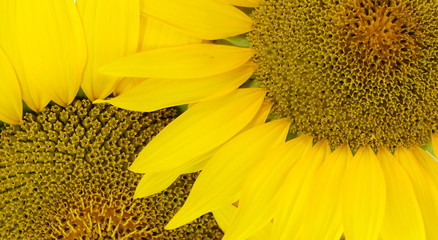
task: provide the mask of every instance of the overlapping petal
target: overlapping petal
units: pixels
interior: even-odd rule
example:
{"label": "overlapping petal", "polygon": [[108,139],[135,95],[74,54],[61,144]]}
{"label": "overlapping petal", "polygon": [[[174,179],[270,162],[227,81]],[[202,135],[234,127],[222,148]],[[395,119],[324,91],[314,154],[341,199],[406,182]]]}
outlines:
{"label": "overlapping petal", "polygon": [[436,231],[436,222],[438,218],[438,191],[430,174],[421,164],[417,159],[413,152],[403,147],[398,147],[394,155],[408,175],[410,179],[416,195],[417,201],[422,213],[424,225],[426,233],[426,239],[438,239],[438,231]]}
{"label": "overlapping petal", "polygon": [[178,167],[183,165],[191,160],[208,152],[222,144],[231,138],[249,123],[257,113],[263,101],[265,93],[259,89],[240,89],[224,97],[196,104],[160,132],[143,150],[129,169],[133,171],[142,173],[163,171]]}
{"label": "overlapping petal", "polygon": [[435,157],[418,146],[414,146],[411,150],[412,152],[415,156],[417,160],[422,166],[429,174],[432,179],[435,183],[435,185],[438,189],[438,162]]}
{"label": "overlapping petal", "polygon": [[380,165],[379,161],[371,148],[367,146],[359,149],[352,160],[348,164],[344,180],[343,193],[341,199],[344,231],[346,239],[369,240],[378,240],[384,216],[386,201],[386,185],[384,175]]}
{"label": "overlapping petal", "polygon": [[137,186],[136,190],[134,194],[134,198],[138,198],[145,197],[158,193],[162,191],[171,185],[180,175],[184,174],[198,171],[202,169],[205,164],[205,160],[209,159],[211,156],[211,154],[206,154],[209,156],[205,158],[201,157],[198,162],[197,160],[192,164],[188,164],[180,168],[170,169],[172,170],[150,173],[146,173],[141,179]]}
{"label": "overlapping petal", "polygon": [[[229,205],[224,206],[217,209],[213,211],[213,214],[217,222],[221,229],[225,232],[227,232],[230,226],[232,220],[236,214],[237,212],[237,207],[233,205],[229,204]],[[247,238],[247,240],[265,240],[270,238],[270,234],[272,229],[272,224],[269,224],[252,236]]]}
{"label": "overlapping petal", "polygon": [[[175,179],[180,175],[194,172],[199,171],[203,169],[205,165],[211,158],[225,143],[217,147],[202,155],[192,159],[188,161],[183,165],[172,168],[171,170],[167,170],[158,172],[148,173],[144,175],[136,189],[134,196],[135,198],[146,197],[153,194],[157,193],[165,189],[170,186]],[[264,123],[269,113],[271,106],[268,104],[262,104],[255,116],[248,125],[243,128],[238,134],[243,132],[250,128],[258,126]]]}
{"label": "overlapping petal", "polygon": [[284,141],[289,128],[290,123],[287,119],[282,119],[265,124],[251,129],[237,136],[221,147],[203,169],[193,187],[189,196],[184,205],[168,224],[166,228],[170,229],[178,227],[187,223],[202,215],[226,204],[230,204],[238,200],[239,196],[240,190],[247,174],[272,148]]}
{"label": "overlapping petal", "polygon": [[230,71],[209,77],[190,79],[148,79],[141,82],[136,87],[129,90],[112,99],[95,101],[95,103],[106,102],[118,107],[134,111],[142,111],[147,112],[178,105],[187,104],[203,101],[227,94],[236,89],[246,81],[251,76],[255,69],[254,64],[247,64]]}
{"label": "overlapping petal", "polygon": [[158,1],[154,0],[142,0],[142,12],[147,15],[153,17],[190,33],[194,36],[203,39],[211,40],[229,37],[244,33],[250,31],[252,26],[252,20],[244,13],[234,7],[215,0],[162,0]]}
{"label": "overlapping petal", "polygon": [[386,240],[406,240],[417,239],[419,240],[426,239],[421,211],[418,205],[414,190],[408,175],[403,169],[400,164],[388,150],[384,148],[381,148],[377,155],[385,175],[385,180],[388,187],[386,189],[387,203],[385,209],[385,215],[382,227],[381,237]]}
{"label": "overlapping petal", "polygon": [[82,73],[86,60],[86,45],[81,20],[75,6],[74,2],[69,0],[59,0],[57,1],[14,1],[15,7],[14,12],[8,12],[8,17],[13,19],[11,24],[20,30],[10,36],[15,42],[14,50],[18,52],[12,55],[11,60],[16,70],[22,88],[23,98],[30,108],[36,111],[41,110],[51,100],[63,106],[68,105],[75,97],[81,83]]}
{"label": "overlapping petal", "polygon": [[301,230],[297,234],[295,239],[320,240],[340,240],[343,231],[340,198],[341,198],[342,184],[347,164],[353,157],[350,149],[346,143],[331,153],[315,174],[315,177],[310,187],[310,191],[308,199],[304,208],[305,212],[304,217],[301,223]]}
{"label": "overlapping petal", "polygon": [[257,7],[259,5],[260,1],[261,0],[216,0],[225,3],[226,3],[237,6],[248,7]]}
{"label": "overlapping petal", "polygon": [[278,196],[277,210],[275,214],[275,218],[273,224],[272,238],[274,239],[283,240],[298,239],[300,238],[295,238],[300,229],[304,216],[305,216],[304,207],[307,201],[309,201],[309,193],[314,190],[310,188],[311,184],[317,170],[330,152],[329,144],[325,141],[320,141],[307,152],[303,154],[299,161],[291,168],[280,189]]}
{"label": "overlapping petal", "polygon": [[137,51],[139,36],[140,12],[140,5],[139,0],[107,0],[103,1],[89,0],[77,0],[77,6],[83,21],[89,55],[86,67],[84,71],[83,80],[81,87],[86,95],[90,100],[101,99],[106,97],[112,93],[115,88],[119,78],[111,76],[105,76],[96,72],[101,66],[124,56],[135,53]]}
{"label": "overlapping petal", "polygon": [[113,62],[101,68],[100,71],[105,74],[129,77],[144,77],[153,78],[180,79],[201,78],[215,75],[230,71],[243,65],[253,56],[254,51],[250,49],[222,45],[202,44],[195,44],[176,47],[151,50],[132,55]]}
{"label": "overlapping petal", "polygon": [[0,93],[1,91],[0,100],[0,120],[7,123],[12,124],[18,124],[22,117],[22,104],[21,91],[19,83],[12,65],[7,55],[0,46]]}
{"label": "overlapping petal", "polygon": [[238,211],[231,224],[232,227],[225,233],[223,240],[243,240],[257,232],[269,223],[274,216],[274,212],[276,208],[276,197],[279,189],[287,175],[291,167],[300,159],[301,155],[305,155],[312,145],[312,138],[308,136],[303,136],[289,141],[273,150],[257,165],[247,177],[243,186]]}
{"label": "overlapping petal", "polygon": [[[138,47],[138,52],[161,48],[180,46],[188,44],[207,43],[207,41],[199,38],[194,37],[185,32],[180,30],[177,28],[153,18],[145,15],[140,15],[140,33]],[[119,80],[113,93],[117,96],[123,93],[128,91],[146,79],[142,78],[126,78]],[[144,3],[141,0],[140,3]]]}
{"label": "overlapping petal", "polygon": [[[205,42],[205,40],[193,36],[169,24],[167,24],[147,15],[141,15],[141,27],[140,34],[139,51],[143,51],[161,48],[180,46],[188,44],[196,44]],[[142,0],[141,3],[145,3]]]}

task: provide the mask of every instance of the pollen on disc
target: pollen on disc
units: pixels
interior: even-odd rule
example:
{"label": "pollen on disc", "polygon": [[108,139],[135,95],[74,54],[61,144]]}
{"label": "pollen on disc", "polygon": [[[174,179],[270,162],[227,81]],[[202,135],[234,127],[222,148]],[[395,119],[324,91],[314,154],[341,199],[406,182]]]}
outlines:
{"label": "pollen on disc", "polygon": [[327,139],[334,148],[347,142],[355,149],[364,145],[369,145],[376,149],[381,146],[392,148],[399,146],[409,147],[427,142],[431,132],[437,130],[438,110],[438,82],[437,78],[438,54],[438,2],[430,0],[367,0],[358,1],[348,0],[261,0],[260,4],[251,15],[254,21],[254,30],[249,36],[252,46],[257,53],[253,60],[259,65],[257,79],[262,86],[267,89],[269,101],[273,102],[273,111],[275,115],[293,119],[293,132],[309,133],[317,139]]}
{"label": "pollen on disc", "polygon": [[176,109],[166,109],[150,113],[131,112],[104,104],[93,105],[89,100],[76,100],[69,106],[63,108],[56,105],[45,109],[38,114],[26,114],[21,124],[16,126],[8,126],[0,131],[0,178],[0,239],[150,239],[154,240],[169,239],[220,239],[223,234],[211,214],[203,216],[192,223],[171,231],[164,230],[165,225],[184,202],[196,178],[197,173],[180,176],[173,185],[163,192],[147,198],[133,199],[136,186],[142,176],[126,170],[139,152],[156,134],[176,117]]}

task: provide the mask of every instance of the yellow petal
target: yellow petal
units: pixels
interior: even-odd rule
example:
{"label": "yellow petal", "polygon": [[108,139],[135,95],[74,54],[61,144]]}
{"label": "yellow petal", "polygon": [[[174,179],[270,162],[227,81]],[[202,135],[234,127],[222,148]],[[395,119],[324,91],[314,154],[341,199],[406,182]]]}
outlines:
{"label": "yellow petal", "polygon": [[215,218],[215,219],[222,231],[226,232],[228,229],[230,225],[232,220],[237,212],[237,208],[233,205],[232,204],[228,204],[224,206],[216,209],[212,212]]}
{"label": "yellow petal", "polygon": [[13,63],[16,69],[23,91],[23,98],[30,107],[35,110],[39,110],[45,106],[48,102],[44,95],[48,96],[55,102],[64,106],[68,105],[75,97],[79,89],[81,82],[83,69],[86,61],[86,48],[83,30],[80,18],[73,1],[69,0],[60,0],[56,1],[16,1],[16,12],[10,15],[16,19],[17,34],[16,39],[16,47],[18,50],[19,61]]}
{"label": "yellow petal", "polygon": [[97,69],[106,64],[117,59],[136,52],[138,46],[140,17],[140,5],[139,0],[107,0],[103,1],[89,0],[77,0],[78,9],[82,17],[85,31],[89,54],[82,84],[82,89],[88,98],[91,100],[108,97],[114,89],[119,78],[98,74]]}
{"label": "yellow petal", "polygon": [[204,44],[193,44],[184,46],[151,50],[129,56],[109,64],[101,68],[100,71],[105,74],[112,75],[130,77],[142,77],[155,78],[178,79],[201,78],[215,75],[230,71],[241,66],[249,60],[253,56],[254,51],[250,49],[222,45]]}
{"label": "yellow petal", "polygon": [[169,170],[183,165],[187,162],[210,151],[231,138],[253,119],[264,99],[265,92],[259,89],[239,89],[230,94],[220,98],[209,101],[198,103],[180,116],[160,132],[141,152],[130,168],[131,171],[143,173],[148,172],[155,172]]}
{"label": "yellow petal", "polygon": [[436,187],[438,188],[438,163],[436,159],[429,153],[424,150],[418,146],[416,146],[411,149],[412,152],[415,156],[417,160],[429,174],[434,182],[435,182]]}
{"label": "yellow petal", "polygon": [[422,213],[424,225],[426,233],[426,239],[438,239],[438,231],[436,231],[436,224],[438,221],[438,191],[435,185],[433,180],[427,171],[426,171],[413,153],[413,152],[403,147],[399,147],[395,152],[395,156],[399,161],[401,165],[408,175],[410,179],[416,195],[417,201]]}
{"label": "yellow petal", "polygon": [[169,171],[165,171],[167,172],[149,173],[144,174],[138,184],[134,194],[134,198],[138,198],[145,197],[158,193],[170,186],[178,177],[180,173],[176,173]]}
{"label": "yellow petal", "polygon": [[325,141],[320,141],[308,152],[304,153],[299,160],[290,170],[281,187],[278,197],[277,210],[274,218],[272,235],[272,239],[280,240],[301,239],[305,238],[293,238],[297,236],[304,217],[304,205],[310,200],[309,197],[310,192],[315,190],[310,188],[313,179],[318,168],[330,152],[329,144]]}
{"label": "yellow petal", "polygon": [[435,156],[437,156],[438,154],[438,133],[432,133],[431,136],[432,143],[433,149]]}
{"label": "yellow petal", "polygon": [[[237,212],[237,208],[233,205],[230,204],[223,207],[221,207],[213,211],[213,214],[218,224],[223,231],[226,232],[231,223],[232,219],[233,219]],[[264,240],[269,239],[272,228],[272,223],[268,223],[264,228],[252,236],[247,239],[249,240]]]}
{"label": "yellow petal", "polygon": [[387,201],[384,220],[383,222],[381,234],[382,238],[386,240],[409,240],[416,239],[420,240],[425,239],[425,234],[421,211],[418,205],[414,190],[409,177],[391,153],[387,149],[383,148],[379,150],[377,157],[382,164],[382,168],[385,174],[385,179],[387,186]]}
{"label": "yellow petal", "polygon": [[24,76],[25,72],[21,63],[21,58],[19,50],[17,46],[17,39],[20,31],[17,27],[17,5],[17,1],[0,1],[0,43],[7,55],[15,71],[16,76],[20,84],[22,97],[29,107],[35,111],[41,110],[50,100],[50,99],[44,92],[37,88],[37,84],[30,82]]}
{"label": "yellow petal", "polygon": [[341,239],[343,229],[342,226],[342,220],[340,200],[341,194],[341,188],[347,163],[350,162],[353,157],[350,149],[346,143],[336,149],[334,152],[329,155],[327,159],[318,170],[310,188],[311,189],[309,198],[304,208],[306,212],[305,213],[299,238],[309,240],[337,240]]}
{"label": "yellow petal", "polygon": [[19,83],[14,70],[8,57],[0,46],[0,92],[2,93],[0,96],[0,120],[7,123],[12,124],[18,124],[22,117],[22,106],[21,91]]}
{"label": "yellow petal", "polygon": [[231,226],[225,234],[223,240],[243,240],[257,232],[270,222],[274,215],[274,211],[276,208],[276,196],[285,178],[293,164],[299,159],[301,155],[308,151],[312,145],[312,138],[308,136],[303,136],[289,141],[275,149],[269,154],[258,164],[254,168],[246,179],[242,188],[242,192],[239,204],[238,212],[232,222]]}
{"label": "yellow petal", "polygon": [[385,211],[386,191],[384,175],[378,160],[372,149],[367,146],[359,149],[351,162],[348,163],[346,174],[344,180],[343,194],[341,199],[342,207],[343,224],[346,239],[369,240],[378,239],[380,232]]}
{"label": "yellow petal", "polygon": [[211,40],[229,37],[244,33],[250,31],[252,26],[252,20],[246,14],[234,7],[214,0],[162,0],[158,1],[154,0],[142,0],[142,12],[145,14],[181,29],[189,33],[198,38]]}
{"label": "yellow petal", "polygon": [[[115,88],[113,92],[114,96],[118,96],[122,94],[123,93],[130,91],[133,88],[141,83],[147,79],[145,78],[123,78],[118,81]],[[95,101],[100,101],[100,99],[99,99]]]}
{"label": "yellow petal", "polygon": [[192,36],[181,30],[171,25],[162,22],[149,16],[141,15],[140,41],[140,45],[139,50],[142,51],[163,48],[179,46],[190,44],[202,43],[204,41],[200,38],[197,38]]}
{"label": "yellow petal", "polygon": [[258,6],[260,2],[259,0],[218,0],[218,1],[229,4],[237,6],[248,7],[249,7],[253,8]]}
{"label": "yellow petal", "polygon": [[268,118],[270,111],[272,107],[272,104],[264,102],[260,108],[258,112],[252,121],[243,129],[242,128],[242,132],[254,127],[258,126],[266,122],[267,117]]}
{"label": "yellow petal", "polygon": [[[182,31],[177,28],[148,16],[141,15],[140,20],[140,38],[139,42],[138,51],[143,51],[161,48],[180,46],[189,44],[204,43],[208,43],[208,41],[197,38],[190,35]],[[131,89],[139,83],[145,79],[143,78],[126,78],[120,80],[117,85],[113,93],[117,96]]]}
{"label": "yellow petal", "polygon": [[160,172],[152,173],[146,173],[142,178],[138,184],[134,194],[134,198],[138,198],[145,197],[158,193],[164,190],[170,186],[179,176],[185,174],[199,171],[203,168],[205,164],[207,159],[211,158],[211,154],[207,154],[201,157],[196,161],[192,162],[192,163],[182,167]]}
{"label": "yellow petal", "polygon": [[290,123],[287,119],[281,119],[251,129],[235,137],[218,150],[211,160],[207,163],[198,177],[185,203],[182,207],[168,224],[165,228],[170,229],[176,228],[190,222],[198,217],[219,207],[227,204],[231,204],[238,200],[239,194],[243,183],[247,175],[251,170],[273,147],[277,146],[284,141],[289,129]]}
{"label": "yellow petal", "polygon": [[102,102],[106,102],[123,109],[146,112],[155,111],[163,108],[202,101],[227,94],[236,89],[246,81],[251,76],[255,69],[255,65],[245,65],[229,72],[205,78],[187,79],[148,79],[142,82],[127,92],[123,93],[116,97],[108,100],[104,100],[96,101],[96,103]]}

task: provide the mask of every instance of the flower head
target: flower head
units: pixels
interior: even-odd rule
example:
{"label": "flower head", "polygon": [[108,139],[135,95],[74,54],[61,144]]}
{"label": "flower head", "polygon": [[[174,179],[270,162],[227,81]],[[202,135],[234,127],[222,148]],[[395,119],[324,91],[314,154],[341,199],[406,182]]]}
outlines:
{"label": "flower head", "polygon": [[[105,102],[131,110],[148,111],[175,105],[190,104],[189,109],[170,124],[140,153],[130,170],[145,174],[135,192],[137,197],[147,196],[165,189],[180,174],[202,170],[185,204],[166,227],[170,229],[186,224],[204,213],[213,211],[221,220],[225,233],[224,239],[243,239],[268,233],[271,239],[339,239],[343,235],[348,239],[438,239],[434,225],[438,218],[438,165],[434,156],[419,147],[432,141],[437,152],[437,83],[437,1],[375,0],[362,1],[215,0],[144,0],[143,14],[204,40],[223,40],[147,51],[121,59],[103,67],[101,72],[110,75],[149,78],[131,90]],[[229,38],[249,31],[250,48],[231,46],[239,38]],[[238,210],[229,207],[238,201]],[[227,223],[224,216],[232,218]],[[234,5],[250,13],[246,14]]]}
{"label": "flower head", "polygon": [[[133,200],[134,188],[139,178],[126,170],[145,144],[176,116],[174,108],[151,113],[143,113],[124,111],[105,104],[94,105],[89,101],[121,94],[144,80],[102,75],[97,71],[102,65],[138,51],[164,46],[201,42],[201,40],[176,31],[171,27],[140,16],[140,1],[111,0],[107,1],[83,0],[56,0],[51,1],[0,1],[0,76],[3,93],[0,97],[0,120],[6,122],[0,129],[0,239],[7,239],[135,239],[165,239],[169,238],[192,239],[218,238],[223,234],[210,215],[185,229],[164,232],[163,227],[175,209],[179,208],[194,180],[196,174],[185,175],[177,179],[169,190],[152,198]],[[30,112],[29,108],[36,113],[23,113],[23,108]]]}
{"label": "flower head", "polygon": [[197,174],[190,174],[181,177],[165,192],[149,198],[133,199],[134,191],[140,177],[127,169],[143,146],[176,116],[176,110],[168,109],[152,113],[131,112],[102,104],[94,105],[88,100],[76,100],[65,108],[55,105],[37,114],[27,113],[20,126],[7,126],[1,133],[0,161],[2,182],[0,189],[0,239],[101,239],[105,238],[118,239],[219,239],[222,233],[211,215],[206,215],[194,223],[173,231],[164,231],[164,226],[170,219],[176,209],[180,208],[195,179]]}

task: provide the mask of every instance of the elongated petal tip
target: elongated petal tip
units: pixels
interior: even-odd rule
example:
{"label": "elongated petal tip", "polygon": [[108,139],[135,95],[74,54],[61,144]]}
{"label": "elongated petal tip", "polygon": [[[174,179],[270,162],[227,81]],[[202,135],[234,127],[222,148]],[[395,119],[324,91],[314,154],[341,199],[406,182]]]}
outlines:
{"label": "elongated petal tip", "polygon": [[0,98],[0,120],[7,123],[12,124],[19,124],[22,117],[22,106],[21,91],[19,83],[14,70],[8,58],[0,46],[0,78],[2,82],[0,85],[0,89],[1,93]]}
{"label": "elongated petal tip", "polygon": [[390,152],[385,148],[381,148],[377,155],[384,171],[387,184],[387,204],[381,233],[382,239],[393,239],[408,240],[413,239],[424,240],[426,239],[424,225],[421,211],[419,207],[415,192],[408,175],[403,169],[400,164]]}
{"label": "elongated petal tip", "polygon": [[191,160],[212,150],[227,141],[237,133],[253,119],[261,105],[265,94],[264,90],[256,89],[240,89],[223,97],[204,102],[198,103],[180,116],[160,132],[143,150],[131,166],[130,170],[135,172],[158,171],[164,171],[184,165]]}
{"label": "elongated petal tip", "polygon": [[138,184],[134,194],[134,198],[140,198],[145,197],[161,192],[167,188],[177,179],[180,174],[176,171],[164,171],[166,172],[152,173],[148,173],[144,175]]}
{"label": "elongated petal tip", "polygon": [[386,184],[383,172],[377,157],[368,145],[359,149],[353,159],[348,164],[345,176],[342,196],[341,200],[342,206],[342,212],[344,229],[346,238],[359,239],[378,239],[382,225],[385,210],[386,200]]}
{"label": "elongated petal tip", "polygon": [[219,97],[227,94],[238,88],[241,85],[251,76],[255,69],[250,63],[225,73],[204,78],[184,79],[148,79],[138,84],[120,95],[105,101],[106,102],[121,108],[134,111],[149,112],[164,108],[203,101]]}
{"label": "elongated petal tip", "polygon": [[[59,104],[65,106],[71,103],[75,97],[79,89],[82,79],[83,69],[87,59],[85,38],[80,17],[78,13],[75,4],[71,1],[63,0],[61,1],[34,1],[24,2],[18,1],[14,18],[15,18],[18,30],[16,46],[18,50],[19,61],[14,61],[14,65],[17,65],[17,74],[22,83],[24,99],[31,108],[40,108],[44,107],[46,102],[41,95],[48,96],[50,99]],[[30,41],[29,36],[32,36]]]}
{"label": "elongated petal tip", "polygon": [[106,97],[111,94],[120,79],[116,77],[105,76],[97,73],[98,68],[110,62],[125,56],[135,53],[138,46],[140,17],[139,0],[119,1],[91,1],[83,0],[77,2],[78,10],[82,17],[89,55],[88,59],[84,72],[81,87],[87,97],[92,100]]}
{"label": "elongated petal tip", "polygon": [[108,100],[101,99],[97,99],[93,101],[93,104],[103,103],[107,103],[110,101]]}
{"label": "elongated petal tip", "polygon": [[239,67],[246,63],[254,55],[254,50],[246,48],[242,48],[230,46],[209,44],[193,44],[182,46],[158,49],[143,52],[131,55],[108,64],[98,69],[102,74],[114,76],[150,78],[171,79],[180,79],[201,78],[221,74]]}
{"label": "elongated petal tip", "polygon": [[[290,120],[286,119],[280,119],[250,129],[240,134],[221,147],[205,166],[194,185],[186,202],[169,223],[169,228],[175,228],[185,224],[208,212],[212,211],[219,207],[235,202],[245,179],[255,164],[261,161],[266,154],[275,147],[279,145],[284,141],[288,131]],[[224,163],[223,159],[231,159]]]}
{"label": "elongated petal tip", "polygon": [[189,1],[173,0],[162,0],[158,1],[152,0],[142,0],[142,12],[145,14],[177,27],[199,38],[210,40],[220,39],[237,35],[248,32],[252,29],[252,19],[240,10],[227,4],[224,4],[216,0],[193,0]]}

